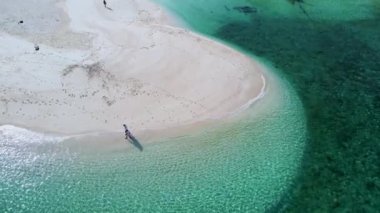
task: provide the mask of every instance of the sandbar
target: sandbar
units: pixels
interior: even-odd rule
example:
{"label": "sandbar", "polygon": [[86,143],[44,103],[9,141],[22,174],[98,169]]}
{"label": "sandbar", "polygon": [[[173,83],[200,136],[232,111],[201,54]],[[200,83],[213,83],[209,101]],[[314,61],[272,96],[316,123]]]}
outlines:
{"label": "sandbar", "polygon": [[[101,1],[85,0],[60,0],[28,1],[16,0],[2,3],[0,18],[7,21],[1,23],[0,40],[0,124],[9,124],[65,134],[76,134],[94,132],[116,132],[121,130],[121,124],[126,123],[133,131],[138,132],[161,129],[169,129],[213,119],[221,119],[235,112],[263,95],[265,87],[265,69],[260,63],[230,47],[181,27],[173,16],[157,4],[146,0],[118,0],[110,1],[106,9]],[[39,50],[34,50],[37,45]]]}

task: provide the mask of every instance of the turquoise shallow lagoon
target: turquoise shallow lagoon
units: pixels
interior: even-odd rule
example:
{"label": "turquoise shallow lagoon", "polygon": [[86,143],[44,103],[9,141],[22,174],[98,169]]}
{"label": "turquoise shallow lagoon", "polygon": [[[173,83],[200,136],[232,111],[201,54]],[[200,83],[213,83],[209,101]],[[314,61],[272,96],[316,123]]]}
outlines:
{"label": "turquoise shallow lagoon", "polygon": [[[306,150],[298,178],[281,202],[270,210],[275,212],[378,212],[380,208],[380,95],[380,24],[380,1],[374,0],[308,0],[300,1],[272,0],[265,1],[257,0],[222,0],[218,1],[186,0],[180,2],[173,0],[157,0],[187,22],[189,26],[205,34],[233,44],[246,51],[269,60],[278,68],[295,89],[302,102],[306,115],[308,135],[306,145]],[[233,8],[246,6],[255,9],[254,13],[244,13]]]}

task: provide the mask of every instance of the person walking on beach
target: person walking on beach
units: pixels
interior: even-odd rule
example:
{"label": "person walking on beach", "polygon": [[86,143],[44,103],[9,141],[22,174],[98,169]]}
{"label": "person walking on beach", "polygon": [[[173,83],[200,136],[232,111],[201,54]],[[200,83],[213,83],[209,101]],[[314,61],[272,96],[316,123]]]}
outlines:
{"label": "person walking on beach", "polygon": [[131,134],[129,130],[128,129],[126,124],[123,124],[123,126],[125,130],[125,139],[127,139],[131,137]]}
{"label": "person walking on beach", "polygon": [[123,124],[123,126],[125,130],[125,139],[129,141],[130,143],[141,151],[143,151],[143,147],[140,143],[132,134],[128,129],[126,124]]}
{"label": "person walking on beach", "polygon": [[106,0],[103,0],[103,4],[105,8],[111,11],[113,10],[111,8],[107,6],[107,4]]}

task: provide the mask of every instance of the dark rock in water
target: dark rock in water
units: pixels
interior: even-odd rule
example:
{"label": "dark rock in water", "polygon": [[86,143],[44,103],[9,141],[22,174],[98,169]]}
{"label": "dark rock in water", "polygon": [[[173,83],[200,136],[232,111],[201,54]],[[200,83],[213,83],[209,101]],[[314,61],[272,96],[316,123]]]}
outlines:
{"label": "dark rock in water", "polygon": [[301,3],[305,3],[304,0],[287,0],[292,4]]}
{"label": "dark rock in water", "polygon": [[23,24],[24,23],[23,20],[21,20],[17,23],[19,24]]}
{"label": "dark rock in water", "polygon": [[34,49],[35,47],[35,51],[39,51],[39,49],[40,49],[38,45],[35,45]]}
{"label": "dark rock in water", "polygon": [[257,9],[253,7],[247,6],[237,6],[233,8],[233,9],[245,14],[256,13],[257,11]]}

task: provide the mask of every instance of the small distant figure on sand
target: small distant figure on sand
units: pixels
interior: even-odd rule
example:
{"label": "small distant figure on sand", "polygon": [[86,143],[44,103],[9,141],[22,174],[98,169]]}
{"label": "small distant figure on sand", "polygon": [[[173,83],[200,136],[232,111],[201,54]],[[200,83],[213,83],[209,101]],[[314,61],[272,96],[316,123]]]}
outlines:
{"label": "small distant figure on sand", "polygon": [[143,147],[140,143],[137,138],[136,139],[128,129],[128,128],[126,124],[123,124],[123,126],[125,130],[125,139],[127,140],[134,146],[141,151],[143,151]]}
{"label": "small distant figure on sand", "polygon": [[40,48],[39,45],[36,44],[34,47],[35,49],[35,51],[39,51]]}
{"label": "small distant figure on sand", "polygon": [[131,133],[128,129],[126,124],[123,124],[123,126],[125,130],[125,139],[127,139],[131,138]]}
{"label": "small distant figure on sand", "polygon": [[106,0],[103,0],[103,4],[105,8],[112,11],[112,9],[111,8],[107,6],[107,4]]}
{"label": "small distant figure on sand", "polygon": [[23,20],[21,20],[17,23],[19,24],[23,24],[24,23]]}

